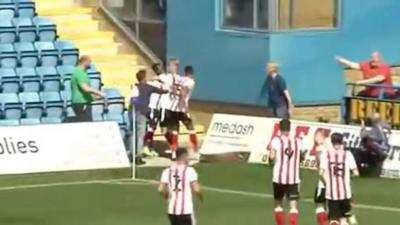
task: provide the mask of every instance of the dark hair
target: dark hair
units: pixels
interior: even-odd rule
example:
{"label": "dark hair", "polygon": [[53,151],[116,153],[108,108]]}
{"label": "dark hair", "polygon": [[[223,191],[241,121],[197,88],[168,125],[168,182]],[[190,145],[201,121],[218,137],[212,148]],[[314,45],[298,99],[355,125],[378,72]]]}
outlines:
{"label": "dark hair", "polygon": [[290,131],[291,127],[291,123],[289,119],[282,119],[279,124],[280,126],[280,131]]}
{"label": "dark hair", "polygon": [[182,159],[183,157],[188,155],[188,150],[185,148],[178,148],[176,151],[176,155],[178,160]]}
{"label": "dark hair", "polygon": [[189,65],[184,68],[185,75],[189,75],[187,74],[193,75],[194,73],[194,71],[193,66]]}
{"label": "dark hair", "polygon": [[162,68],[161,64],[160,63],[156,63],[152,65],[152,70],[156,73],[154,74],[159,75],[161,74],[163,69]]}
{"label": "dark hair", "polygon": [[333,133],[331,136],[331,143],[334,145],[339,145],[343,144],[343,135],[339,133]]}
{"label": "dark hair", "polygon": [[136,73],[136,77],[139,82],[141,82],[145,79],[146,75],[146,70],[140,70]]}

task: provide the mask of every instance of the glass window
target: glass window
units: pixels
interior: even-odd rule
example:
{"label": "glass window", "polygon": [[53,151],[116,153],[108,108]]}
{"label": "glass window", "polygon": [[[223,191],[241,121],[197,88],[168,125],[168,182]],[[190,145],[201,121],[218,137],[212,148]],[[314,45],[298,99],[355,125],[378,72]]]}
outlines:
{"label": "glass window", "polygon": [[256,0],[223,0],[223,26],[226,27],[250,28],[253,28],[254,24],[254,1]]}
{"label": "glass window", "polygon": [[269,28],[269,11],[268,0],[258,0],[258,14],[257,12],[258,19],[257,28],[265,30]]}
{"label": "glass window", "polygon": [[309,28],[336,27],[336,0],[295,0],[294,4],[294,8],[292,13],[293,15],[293,19],[292,28]]}
{"label": "glass window", "polygon": [[155,19],[160,20],[165,18],[166,2],[166,0],[141,0],[142,2],[142,17],[146,19]]}

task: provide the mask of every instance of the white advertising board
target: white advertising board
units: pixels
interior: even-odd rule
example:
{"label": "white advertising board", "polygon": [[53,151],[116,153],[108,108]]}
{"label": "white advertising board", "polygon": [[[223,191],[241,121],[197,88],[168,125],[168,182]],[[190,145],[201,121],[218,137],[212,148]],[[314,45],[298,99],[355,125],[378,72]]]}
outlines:
{"label": "white advertising board", "polygon": [[[257,117],[241,116],[222,114],[215,114],[209,128],[201,150],[201,154],[207,155],[228,153],[233,152],[245,152],[250,153],[249,160],[250,163],[268,163],[268,145],[273,137],[279,134],[278,119]],[[303,141],[303,147],[307,152],[303,167],[312,169],[316,169],[316,161],[315,156],[316,152],[315,135],[318,131],[323,131],[327,134],[338,132],[344,134],[344,141],[347,148],[358,148],[361,142],[360,131],[360,127],[334,124],[297,121],[292,120],[292,136],[301,137]],[[400,131],[392,131],[389,142],[391,146],[388,159],[384,162],[382,176],[396,178],[400,178]]]}
{"label": "white advertising board", "polygon": [[30,126],[0,127],[0,174],[17,174],[64,171],[118,168],[126,168],[130,166],[122,139],[120,133],[118,125],[113,122],[103,122],[101,123],[82,123]]}

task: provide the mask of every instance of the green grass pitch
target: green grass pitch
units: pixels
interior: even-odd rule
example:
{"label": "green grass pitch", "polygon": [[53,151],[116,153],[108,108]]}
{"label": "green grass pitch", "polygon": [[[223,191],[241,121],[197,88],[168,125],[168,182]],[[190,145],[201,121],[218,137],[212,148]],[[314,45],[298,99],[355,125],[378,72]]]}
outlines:
{"label": "green grass pitch", "polygon": [[[51,176],[43,176],[27,175],[15,177],[0,177],[0,225],[157,225],[168,224],[165,210],[167,205],[159,196],[156,190],[156,186],[147,182],[126,180],[105,182],[81,182],[95,178],[82,174],[56,174]],[[270,167],[237,163],[222,163],[220,164],[202,164],[196,167],[199,173],[200,181],[204,187],[205,200],[203,204],[196,204],[198,225],[274,225],[271,177],[272,171]],[[355,179],[354,184],[354,200],[357,206],[354,210],[361,225],[399,224],[400,215],[400,180],[376,179]],[[316,225],[314,207],[311,201],[317,181],[315,172],[303,170],[301,190],[302,196],[300,204],[300,225]],[[158,179],[162,168],[139,168],[137,172],[140,179]],[[116,178],[127,177],[127,172],[112,172],[111,177]]]}

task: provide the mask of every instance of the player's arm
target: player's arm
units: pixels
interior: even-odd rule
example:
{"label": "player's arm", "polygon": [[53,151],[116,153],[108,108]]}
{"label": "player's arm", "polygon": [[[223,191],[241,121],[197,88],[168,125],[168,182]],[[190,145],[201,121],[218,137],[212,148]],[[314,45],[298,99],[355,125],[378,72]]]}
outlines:
{"label": "player's arm", "polygon": [[270,153],[269,152],[269,157],[270,161],[275,161],[276,157],[277,151],[280,147],[281,144],[279,139],[278,137],[274,137],[271,142],[269,146],[268,145],[268,149]]}
{"label": "player's arm", "polygon": [[360,175],[357,166],[355,159],[353,155],[349,150],[346,154],[347,154],[347,155],[346,159],[347,158],[350,170],[353,177],[358,177]]}
{"label": "player's arm", "polygon": [[166,183],[162,182],[160,182],[158,189],[158,191],[160,194],[164,199],[168,199],[169,196],[168,191],[168,187]]}
{"label": "player's arm", "polygon": [[339,56],[335,57],[336,61],[347,67],[351,67],[349,68],[354,69],[360,70],[361,68],[359,64],[360,63],[353,62],[349,60]]}
{"label": "player's arm", "polygon": [[202,203],[204,200],[203,194],[202,194],[199,182],[197,181],[192,181],[191,183],[191,187],[192,191],[197,197]]}
{"label": "player's arm", "polygon": [[319,176],[321,181],[325,184],[327,183],[325,176],[326,172],[328,169],[328,162],[327,158],[326,153],[324,153],[320,155],[320,159],[319,172]]}

